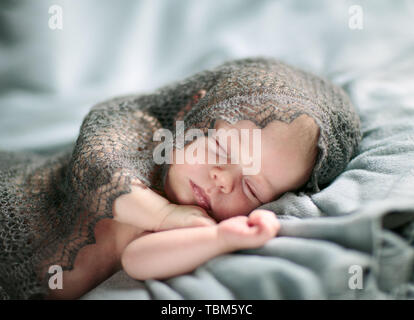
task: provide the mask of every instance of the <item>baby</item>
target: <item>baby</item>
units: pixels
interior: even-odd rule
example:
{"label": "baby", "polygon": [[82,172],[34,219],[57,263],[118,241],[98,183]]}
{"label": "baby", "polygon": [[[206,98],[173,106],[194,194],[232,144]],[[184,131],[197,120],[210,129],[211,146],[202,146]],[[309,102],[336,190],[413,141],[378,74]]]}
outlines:
{"label": "baby", "polygon": [[[310,117],[303,115],[290,124],[276,121],[269,123],[261,132],[261,169],[258,174],[242,176],[242,164],[227,163],[223,164],[196,163],[172,164],[168,172],[165,190],[170,200],[179,205],[168,202],[148,189],[135,188],[133,192],[116,200],[114,208],[115,220],[125,223],[142,220],[142,226],[156,225],[155,230],[175,230],[147,235],[132,242],[127,246],[122,256],[122,264],[124,269],[131,277],[142,280],[150,278],[161,279],[188,272],[217,255],[239,249],[259,247],[276,235],[279,225],[274,213],[266,210],[253,210],[261,205],[276,199],[285,192],[299,189],[308,180],[316,159],[319,128]],[[237,130],[258,128],[250,121],[240,121],[232,126],[223,121],[217,121],[215,129]],[[209,147],[202,137],[192,143],[200,143]],[[152,208],[138,209],[144,207],[148,203]],[[194,206],[204,207],[209,214],[199,208]],[[140,211],[143,217],[136,218]],[[246,151],[240,146],[241,152]]]}
{"label": "baby", "polygon": [[[302,115],[289,124],[278,121],[271,122],[261,130],[261,142],[260,172],[254,175],[243,175],[242,164],[228,161],[224,164],[195,163],[171,164],[166,177],[165,190],[168,200],[152,190],[141,185],[131,186],[132,192],[117,198],[113,208],[114,220],[103,220],[95,227],[96,244],[85,247],[79,252],[73,271],[64,271],[63,290],[53,290],[48,298],[77,298],[95,286],[122,267],[133,278],[143,280],[152,278],[163,279],[190,272],[213,257],[236,250],[259,247],[277,235],[280,225],[273,212],[256,208],[265,203],[275,200],[285,192],[300,189],[309,178],[316,160],[319,128],[310,116]],[[242,120],[233,125],[223,121],[216,121],[215,129],[227,131],[235,129],[239,132],[244,129],[250,132],[258,127],[250,121]],[[204,138],[198,138],[184,149],[198,143],[209,148]],[[252,151],[251,146],[240,146],[240,153]],[[220,151],[216,148],[218,157]]]}
{"label": "baby", "polygon": [[[241,249],[260,247],[278,234],[281,225],[273,212],[259,208],[264,204],[276,200],[286,192],[312,188],[313,193],[319,191],[319,185],[328,184],[342,171],[355,152],[360,139],[359,122],[345,94],[330,83],[271,59],[246,59],[225,64],[212,72],[205,72],[179,84],[179,90],[175,87],[167,87],[156,94],[136,101],[148,107],[132,113],[138,128],[154,128],[152,117],[163,119],[166,109],[172,112],[160,126],[172,129],[171,122],[184,118],[187,128],[215,129],[216,135],[200,136],[185,144],[182,150],[175,145],[168,157],[171,163],[163,173],[163,191],[155,188],[147,181],[135,178],[130,180],[129,191],[117,197],[111,204],[113,219],[101,219],[94,227],[95,243],[81,248],[77,253],[73,269],[63,272],[63,290],[49,290],[48,298],[78,298],[122,268],[131,277],[139,280],[154,279],[165,279],[190,272],[213,257]],[[120,124],[102,127],[109,132],[116,126],[118,135],[129,125],[134,130],[126,131],[134,135],[137,129],[122,117]],[[259,169],[253,174],[247,174],[250,163],[242,159],[258,159]],[[132,156],[148,154],[128,150],[121,162],[124,168]],[[116,116],[120,117],[130,109],[122,107],[122,102],[115,101]],[[94,111],[102,123],[100,110],[104,110],[104,116],[112,115],[99,106]],[[261,139],[242,139],[244,134],[252,138],[256,130]],[[104,140],[101,130],[99,139],[87,145],[93,145]],[[178,161],[181,150],[186,156],[183,161]],[[187,154],[195,156],[196,160],[187,158]],[[122,152],[120,145],[116,145],[117,152]],[[183,109],[171,109],[176,105]],[[234,148],[241,152],[233,154]],[[176,97],[169,96],[178,93]]]}

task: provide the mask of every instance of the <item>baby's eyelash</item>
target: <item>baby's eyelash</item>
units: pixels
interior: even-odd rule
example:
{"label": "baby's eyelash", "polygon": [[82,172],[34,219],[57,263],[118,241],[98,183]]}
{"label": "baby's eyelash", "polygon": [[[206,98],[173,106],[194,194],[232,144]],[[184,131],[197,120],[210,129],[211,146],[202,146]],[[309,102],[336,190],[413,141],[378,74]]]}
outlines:
{"label": "baby's eyelash", "polygon": [[262,205],[262,202],[257,196],[253,189],[247,181],[243,179],[244,182],[249,191],[257,201],[259,201]]}
{"label": "baby's eyelash", "polygon": [[227,151],[223,149],[225,148],[222,148],[218,140],[219,139],[215,139],[216,144],[218,148],[217,151],[219,153],[219,157],[220,155],[227,158],[228,156],[227,152],[225,152]]}
{"label": "baby's eyelash", "polygon": [[249,183],[246,182],[246,184],[249,190],[253,196],[257,199],[257,197],[253,190],[249,184]]}

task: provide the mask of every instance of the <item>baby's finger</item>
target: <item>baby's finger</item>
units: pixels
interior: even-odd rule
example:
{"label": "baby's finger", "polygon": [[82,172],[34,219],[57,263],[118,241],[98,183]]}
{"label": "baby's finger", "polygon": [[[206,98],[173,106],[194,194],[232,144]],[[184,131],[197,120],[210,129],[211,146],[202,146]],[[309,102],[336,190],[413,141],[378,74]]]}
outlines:
{"label": "baby's finger", "polygon": [[268,210],[261,209],[257,209],[252,212],[249,216],[249,224],[259,226],[260,230],[260,232],[263,232],[267,234],[276,234],[280,228],[280,223],[273,212]]}
{"label": "baby's finger", "polygon": [[[267,216],[271,217],[274,216],[273,212],[267,210],[261,209],[256,209],[249,214],[248,219],[250,220],[248,220],[250,224],[259,224],[263,223],[263,219],[266,219]],[[268,218],[267,221],[269,220]]]}

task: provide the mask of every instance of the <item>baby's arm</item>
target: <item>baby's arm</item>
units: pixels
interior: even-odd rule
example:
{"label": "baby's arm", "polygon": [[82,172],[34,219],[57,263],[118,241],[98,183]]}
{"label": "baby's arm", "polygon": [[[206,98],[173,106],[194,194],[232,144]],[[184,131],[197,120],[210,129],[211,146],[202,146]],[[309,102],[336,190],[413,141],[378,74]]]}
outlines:
{"label": "baby's arm", "polygon": [[148,231],[158,231],[179,228],[211,225],[217,224],[203,209],[197,206],[187,205],[178,205],[171,203],[163,197],[144,185],[140,186],[131,185],[131,192],[118,197],[114,202],[113,211],[114,220],[122,223],[126,223]]}
{"label": "baby's arm", "polygon": [[122,265],[127,274],[136,279],[142,280],[151,279],[163,279],[182,274],[192,271],[215,256],[241,249],[254,248],[264,245],[267,241],[276,236],[280,226],[279,222],[273,212],[258,209],[253,211],[249,216],[238,216],[222,221],[218,225],[171,230],[149,234],[135,240],[128,245],[122,256]]}

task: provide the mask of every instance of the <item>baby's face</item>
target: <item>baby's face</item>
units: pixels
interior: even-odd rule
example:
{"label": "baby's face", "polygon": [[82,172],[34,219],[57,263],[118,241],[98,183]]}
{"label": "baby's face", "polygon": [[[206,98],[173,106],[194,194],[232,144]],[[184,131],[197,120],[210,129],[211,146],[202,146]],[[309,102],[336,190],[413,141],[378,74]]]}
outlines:
{"label": "baby's face", "polygon": [[[309,146],[309,141],[304,142],[302,125],[304,121],[309,122],[317,137],[319,129],[312,119],[303,114],[289,125],[279,121],[273,121],[260,131],[260,142],[259,171],[255,174],[245,174],[247,164],[243,161],[230,161],[231,149],[234,145],[229,138],[227,153],[229,158],[221,165],[218,160],[210,164],[206,156],[213,152],[222,154],[213,155],[218,159],[224,157],[221,149],[211,148],[217,144],[215,137],[201,137],[186,145],[185,150],[191,146],[205,149],[206,160],[191,164],[186,158],[182,164],[178,164],[176,160],[176,150],[174,150],[173,162],[170,166],[166,179],[165,192],[170,201],[180,204],[190,204],[204,207],[207,211],[217,222],[238,215],[246,215],[262,204],[279,198],[283,193],[300,188],[308,181],[316,159],[317,151],[316,142]],[[233,125],[219,119],[214,126],[216,130],[222,129],[227,131],[231,129],[239,134],[244,130],[250,134],[249,143],[244,143],[239,139],[234,139],[238,145],[241,154],[253,156],[254,144],[257,140],[253,139],[253,129],[259,129],[252,121],[242,120]]]}

